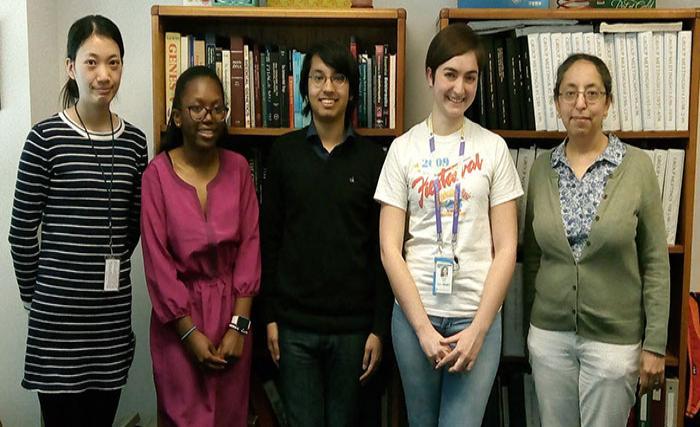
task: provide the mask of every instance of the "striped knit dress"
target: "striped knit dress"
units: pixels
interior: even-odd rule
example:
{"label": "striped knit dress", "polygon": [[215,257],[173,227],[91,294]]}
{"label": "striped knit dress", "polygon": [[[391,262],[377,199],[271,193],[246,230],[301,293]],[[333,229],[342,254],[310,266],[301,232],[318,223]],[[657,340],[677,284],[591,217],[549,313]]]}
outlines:
{"label": "striped knit dress", "polygon": [[[139,239],[140,183],[147,161],[147,146],[144,133],[121,119],[114,123],[114,145],[111,132],[90,133],[91,143],[81,126],[72,122],[61,112],[35,125],[29,133],[20,159],[9,236],[13,261],[22,301],[29,312],[28,333],[23,388],[47,393],[59,393],[119,389],[125,384],[133,356],[135,342],[131,327],[131,302],[130,257]],[[109,189],[112,179],[111,202],[111,228],[113,253],[120,258],[119,290],[104,291],[105,256],[109,255],[110,217]]]}

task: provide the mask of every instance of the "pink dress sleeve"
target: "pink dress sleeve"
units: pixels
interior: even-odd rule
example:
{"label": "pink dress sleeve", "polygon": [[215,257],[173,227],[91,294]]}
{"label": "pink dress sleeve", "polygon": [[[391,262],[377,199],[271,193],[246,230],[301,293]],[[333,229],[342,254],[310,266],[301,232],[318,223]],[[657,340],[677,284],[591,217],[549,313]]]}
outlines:
{"label": "pink dress sleeve", "polygon": [[259,225],[259,211],[257,198],[249,168],[244,159],[240,158],[238,172],[241,176],[241,181],[239,210],[241,240],[237,252],[233,272],[233,288],[237,297],[247,297],[257,295],[260,285],[261,263]]}
{"label": "pink dress sleeve", "polygon": [[168,232],[165,202],[162,183],[155,159],[143,175],[142,183],[141,236],[145,272],[147,285],[154,313],[159,321],[164,324],[190,314],[190,301],[188,289],[177,277],[177,271],[174,260],[168,249]]}

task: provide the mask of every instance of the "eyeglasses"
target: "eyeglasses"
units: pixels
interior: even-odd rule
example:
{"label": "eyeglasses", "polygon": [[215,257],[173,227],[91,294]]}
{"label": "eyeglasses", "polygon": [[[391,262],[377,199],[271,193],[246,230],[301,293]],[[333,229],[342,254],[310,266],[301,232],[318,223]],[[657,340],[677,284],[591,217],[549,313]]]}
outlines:
{"label": "eyeglasses", "polygon": [[562,92],[559,92],[559,98],[565,102],[569,103],[573,103],[577,101],[579,94],[583,94],[585,99],[586,103],[590,104],[594,104],[598,102],[605,97],[606,93],[607,92],[591,89],[583,91],[575,91],[571,90]]}
{"label": "eyeglasses", "polygon": [[225,121],[228,112],[228,108],[224,106],[218,106],[211,109],[203,106],[194,105],[186,107],[192,120],[199,122],[204,121],[207,114],[211,114],[212,120],[217,122],[221,122]]}
{"label": "eyeglasses", "polygon": [[339,87],[343,85],[348,81],[347,76],[341,73],[336,73],[329,77],[327,76],[321,73],[316,73],[309,75],[309,80],[314,87],[318,88],[322,88],[325,84],[328,78],[330,78],[331,82],[335,87]]}

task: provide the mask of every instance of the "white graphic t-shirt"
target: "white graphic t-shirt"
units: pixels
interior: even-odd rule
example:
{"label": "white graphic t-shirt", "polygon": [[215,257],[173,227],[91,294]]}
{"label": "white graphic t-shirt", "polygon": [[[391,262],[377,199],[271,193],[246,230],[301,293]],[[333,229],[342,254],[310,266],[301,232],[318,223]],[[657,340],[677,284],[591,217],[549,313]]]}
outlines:
{"label": "white graphic t-shirt", "polygon": [[[420,122],[392,143],[382,170],[374,197],[378,201],[405,210],[409,216],[407,240],[404,245],[404,256],[428,315],[447,317],[473,317],[480,303],[484,282],[493,258],[493,252],[489,214],[490,208],[521,196],[523,190],[507,146],[502,138],[465,118],[464,127],[465,148],[463,157],[459,155],[461,130],[447,136],[435,136],[435,152],[430,152],[429,131],[426,121]],[[433,294],[434,257],[438,255],[437,233],[435,214],[434,181],[437,176],[442,224],[443,254],[451,258],[451,247],[455,186],[461,181],[461,199],[456,247],[455,251],[459,262],[459,269],[454,272],[454,280],[451,294]]]}

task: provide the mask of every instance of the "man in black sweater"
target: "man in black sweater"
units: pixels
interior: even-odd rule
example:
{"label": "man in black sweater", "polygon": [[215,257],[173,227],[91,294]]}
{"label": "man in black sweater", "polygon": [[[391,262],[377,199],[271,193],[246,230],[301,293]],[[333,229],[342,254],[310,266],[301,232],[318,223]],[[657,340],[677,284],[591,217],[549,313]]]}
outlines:
{"label": "man in black sweater", "polygon": [[384,158],[384,153],[380,146],[355,134],[350,124],[353,107],[358,97],[359,80],[357,66],[347,47],[333,42],[324,42],[314,46],[307,52],[302,68],[299,89],[305,103],[304,114],[312,114],[311,125],[283,136],[274,143],[270,155],[265,183],[261,226],[263,267],[262,285],[268,349],[280,369],[280,389],[290,426],[358,426],[360,387],[376,370],[382,357],[382,343],[388,335],[392,296],[380,259],[378,239],[379,206],[372,198]]}

